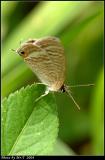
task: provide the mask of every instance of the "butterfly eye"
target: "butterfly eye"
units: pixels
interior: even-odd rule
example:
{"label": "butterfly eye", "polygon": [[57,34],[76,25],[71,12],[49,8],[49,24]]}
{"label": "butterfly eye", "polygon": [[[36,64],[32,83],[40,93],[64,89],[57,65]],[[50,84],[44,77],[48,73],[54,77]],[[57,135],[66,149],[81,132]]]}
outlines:
{"label": "butterfly eye", "polygon": [[26,52],[22,51],[19,53],[23,54]]}

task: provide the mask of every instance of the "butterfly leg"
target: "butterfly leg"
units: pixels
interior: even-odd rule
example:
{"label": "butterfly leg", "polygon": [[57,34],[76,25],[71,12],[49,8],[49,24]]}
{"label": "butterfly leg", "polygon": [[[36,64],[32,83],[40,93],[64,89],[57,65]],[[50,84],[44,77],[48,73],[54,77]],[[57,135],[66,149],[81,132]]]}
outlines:
{"label": "butterfly leg", "polygon": [[47,89],[44,94],[43,94],[34,101],[36,102],[40,100],[40,99],[47,95],[48,95],[49,91],[49,89]]}

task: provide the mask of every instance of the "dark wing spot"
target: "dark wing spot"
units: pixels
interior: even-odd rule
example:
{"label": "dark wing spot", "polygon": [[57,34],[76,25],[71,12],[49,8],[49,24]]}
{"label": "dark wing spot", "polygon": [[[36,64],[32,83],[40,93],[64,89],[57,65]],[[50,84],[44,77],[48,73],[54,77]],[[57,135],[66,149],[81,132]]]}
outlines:
{"label": "dark wing spot", "polygon": [[33,43],[37,40],[29,40],[25,43]]}
{"label": "dark wing spot", "polygon": [[60,89],[61,92],[65,92],[65,86],[63,84],[62,87]]}

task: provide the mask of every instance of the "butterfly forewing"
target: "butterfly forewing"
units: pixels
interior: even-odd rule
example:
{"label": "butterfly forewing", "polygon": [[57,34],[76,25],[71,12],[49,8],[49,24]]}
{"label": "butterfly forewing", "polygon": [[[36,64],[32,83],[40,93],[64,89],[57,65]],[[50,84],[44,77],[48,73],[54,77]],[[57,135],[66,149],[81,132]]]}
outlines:
{"label": "butterfly forewing", "polygon": [[43,83],[49,86],[50,90],[56,91],[60,89],[64,82],[65,78],[65,62],[64,49],[59,39],[54,37],[46,37],[48,38],[39,39],[35,41],[34,45],[40,48],[40,51],[33,50],[25,60],[28,64],[32,63],[31,64],[31,66],[29,65],[38,77]]}

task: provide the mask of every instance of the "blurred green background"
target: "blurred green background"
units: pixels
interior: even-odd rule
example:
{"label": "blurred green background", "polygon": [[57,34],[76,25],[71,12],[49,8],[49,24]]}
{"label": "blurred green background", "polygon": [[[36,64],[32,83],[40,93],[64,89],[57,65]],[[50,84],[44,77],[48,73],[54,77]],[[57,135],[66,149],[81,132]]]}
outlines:
{"label": "blurred green background", "polygon": [[[18,89],[29,84],[31,84],[35,81],[38,82],[37,78],[23,61],[21,57],[9,50],[12,49],[16,49],[20,46],[20,41],[23,42],[31,38],[35,39],[41,37],[54,35],[60,38],[65,49],[65,54],[67,62],[66,81],[67,85],[84,84],[93,83],[96,85],[92,87],[84,87],[72,88],[72,93],[81,108],[79,112],[75,109],[75,105],[72,101],[67,95],[59,93],[55,93],[57,103],[60,122],[59,137],[68,147],[64,147],[61,151],[65,149],[64,154],[69,154],[69,146],[76,154],[85,155],[104,155],[104,107],[103,100],[104,93],[103,89],[104,85],[103,60],[103,48],[104,16],[103,12],[104,10],[104,6],[103,1],[72,1],[52,2],[54,1],[46,2],[18,2],[14,1],[12,2],[5,1],[1,3],[1,28],[2,50],[1,59],[2,67],[1,65],[2,73],[2,98],[3,98]],[[62,146],[61,142],[58,147],[58,148]]]}

